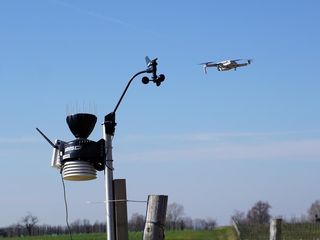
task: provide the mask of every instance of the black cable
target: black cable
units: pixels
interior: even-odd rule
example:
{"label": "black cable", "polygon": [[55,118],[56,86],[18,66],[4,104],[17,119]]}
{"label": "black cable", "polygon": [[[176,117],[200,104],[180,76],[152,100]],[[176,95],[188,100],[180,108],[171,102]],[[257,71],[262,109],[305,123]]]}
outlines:
{"label": "black cable", "polygon": [[[114,171],[114,168],[113,167],[111,168],[108,166],[107,161],[114,161],[112,160],[105,160],[105,167],[112,171]],[[105,155],[108,156],[109,150],[109,149],[108,147]],[[111,138],[111,143],[113,141],[114,137],[113,135]],[[104,175],[105,173],[105,168],[104,170]]]}
{"label": "black cable", "polygon": [[70,227],[68,217],[69,219],[68,207],[66,195],[66,190],[64,180],[61,172],[61,176],[63,188],[64,197],[65,209],[66,217],[65,221],[66,219],[66,224],[68,229],[69,235],[71,240],[73,240],[72,236],[72,232]]}

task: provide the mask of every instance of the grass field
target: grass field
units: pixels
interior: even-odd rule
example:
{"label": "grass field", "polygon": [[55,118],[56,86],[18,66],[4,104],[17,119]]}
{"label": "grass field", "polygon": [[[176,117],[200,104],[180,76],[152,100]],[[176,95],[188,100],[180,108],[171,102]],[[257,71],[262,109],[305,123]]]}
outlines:
{"label": "grass field", "polygon": [[211,231],[189,231],[191,230],[185,231],[171,231],[166,233],[166,240],[217,240],[236,240],[236,235],[232,227],[221,227]]}
{"label": "grass field", "polygon": [[[219,227],[214,230],[210,231],[193,231],[189,230],[181,231],[165,231],[166,240],[236,240],[236,236],[234,231],[233,231],[232,227]],[[12,238],[6,238],[12,240],[47,240],[70,240],[70,237],[67,235],[62,235],[58,236],[42,236],[34,237]],[[73,235],[73,240],[106,240],[106,234],[79,234],[77,235]],[[129,240],[142,240],[142,232],[129,232]]]}
{"label": "grass field", "polygon": [[[320,223],[284,223],[282,225],[281,236],[282,240],[320,240]],[[242,239],[251,240],[270,240],[270,224],[244,224],[242,225],[238,225],[238,229],[240,230]]]}

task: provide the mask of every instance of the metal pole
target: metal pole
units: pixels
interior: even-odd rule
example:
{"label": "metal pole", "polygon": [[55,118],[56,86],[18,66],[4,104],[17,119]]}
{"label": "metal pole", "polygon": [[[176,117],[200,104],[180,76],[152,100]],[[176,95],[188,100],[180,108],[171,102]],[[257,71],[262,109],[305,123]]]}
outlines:
{"label": "metal pole", "polygon": [[160,82],[164,80],[164,75],[159,83],[160,76],[158,79],[156,72],[157,72],[157,67],[156,69],[157,63],[155,59],[147,63],[148,69],[139,72],[132,76],[132,77],[127,84],[125,89],[120,98],[113,112],[110,113],[105,116],[105,120],[103,126],[103,138],[105,141],[105,151],[106,155],[105,170],[105,177],[106,199],[106,208],[107,236],[107,240],[116,240],[116,235],[115,212],[114,201],[113,178],[113,170],[112,147],[112,138],[114,134],[116,124],[115,121],[115,114],[127,91],[130,85],[135,78],[139,75],[145,73],[152,73],[153,77],[152,81],[156,83],[159,87]]}
{"label": "metal pole", "polygon": [[106,162],[105,167],[105,177],[106,199],[106,224],[107,236],[107,240],[115,240],[115,231],[114,212],[114,204],[113,199],[114,201],[113,184],[113,169],[112,148],[112,135],[106,133],[106,124],[103,124],[103,138],[105,141]]}
{"label": "metal pole", "polygon": [[105,177],[106,199],[106,220],[107,240],[116,240],[116,235],[115,212],[114,200],[113,179],[113,170],[112,147],[112,138],[114,134],[116,124],[115,121],[115,114],[120,104],[130,85],[134,78],[140,74],[149,72],[152,70],[147,70],[141,71],[134,75],[129,81],[116,106],[114,111],[105,116],[105,121],[103,125],[103,138],[105,141],[105,151],[106,155],[105,172]]}

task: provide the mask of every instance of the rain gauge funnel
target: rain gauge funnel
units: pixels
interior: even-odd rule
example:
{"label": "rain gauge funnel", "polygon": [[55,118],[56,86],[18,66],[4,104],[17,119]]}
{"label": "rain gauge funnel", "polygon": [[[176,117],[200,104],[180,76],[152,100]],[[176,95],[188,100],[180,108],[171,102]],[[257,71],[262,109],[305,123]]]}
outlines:
{"label": "rain gauge funnel", "polygon": [[70,130],[76,138],[88,138],[95,126],[97,119],[96,115],[85,113],[80,113],[76,114],[67,116],[66,120]]}
{"label": "rain gauge funnel", "polygon": [[76,138],[75,140],[65,143],[63,147],[62,157],[61,161],[62,165],[62,175],[65,180],[80,181],[92,180],[96,178],[96,171],[102,169],[104,166],[103,162],[104,152],[104,141],[100,141],[96,142],[87,139],[93,130],[95,126],[97,119],[96,115],[85,113],[80,113],[76,114],[67,116],[66,120],[69,127],[71,131]]}

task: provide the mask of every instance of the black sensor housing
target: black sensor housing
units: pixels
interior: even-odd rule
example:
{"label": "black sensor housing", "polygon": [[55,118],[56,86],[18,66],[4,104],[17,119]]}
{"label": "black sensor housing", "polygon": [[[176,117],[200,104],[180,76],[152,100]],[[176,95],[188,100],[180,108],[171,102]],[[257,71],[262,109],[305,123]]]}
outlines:
{"label": "black sensor housing", "polygon": [[93,130],[97,120],[97,118],[95,115],[87,113],[80,113],[76,114],[67,116],[66,120],[69,127],[76,139],[62,144],[59,148],[60,152],[60,161],[62,165],[69,161],[84,161],[88,162],[93,165],[96,170],[100,171],[104,170],[105,162],[105,140],[101,139],[97,142],[87,139]]}

